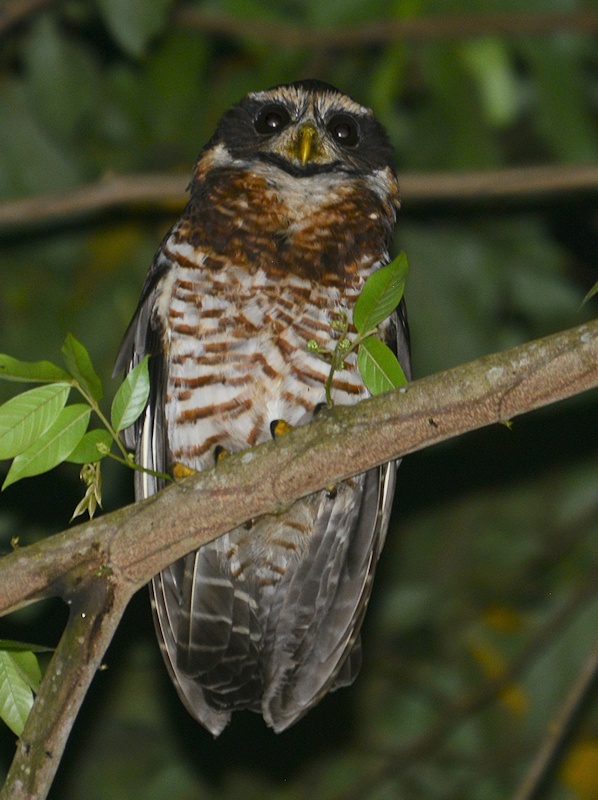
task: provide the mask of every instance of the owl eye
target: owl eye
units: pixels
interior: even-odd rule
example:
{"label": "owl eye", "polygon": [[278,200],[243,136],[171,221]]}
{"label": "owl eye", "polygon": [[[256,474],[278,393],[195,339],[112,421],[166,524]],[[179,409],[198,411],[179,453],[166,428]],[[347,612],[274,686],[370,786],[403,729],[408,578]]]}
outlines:
{"label": "owl eye", "polygon": [[284,106],[272,104],[264,107],[259,113],[254,122],[254,126],[256,131],[261,134],[270,135],[274,134],[282,130],[290,121],[290,115]]}
{"label": "owl eye", "polygon": [[339,114],[332,117],[327,124],[327,130],[335,141],[343,147],[353,147],[357,145],[359,141],[359,128],[356,120],[348,115],[343,114]]}

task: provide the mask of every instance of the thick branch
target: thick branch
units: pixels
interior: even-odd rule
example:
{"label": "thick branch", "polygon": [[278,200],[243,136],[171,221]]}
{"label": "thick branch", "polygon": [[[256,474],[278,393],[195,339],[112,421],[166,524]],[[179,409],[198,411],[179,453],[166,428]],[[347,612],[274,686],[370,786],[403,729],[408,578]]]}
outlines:
{"label": "thick branch", "polygon": [[[598,165],[569,165],[563,164],[458,173],[400,173],[401,192],[405,209],[411,209],[437,203],[482,203],[494,200],[511,200],[560,196],[566,193],[598,191]],[[44,227],[58,222],[92,217],[106,211],[121,208],[164,208],[171,212],[184,206],[186,177],[178,174],[157,174],[111,177],[64,192],[0,202],[0,232],[31,232],[31,226]]]}
{"label": "thick branch", "polygon": [[0,611],[5,613],[27,602],[49,594],[67,595],[98,569],[110,569],[114,580],[137,588],[164,567],[193,549],[251,518],[280,511],[295,500],[379,464],[472,430],[511,418],[598,385],[598,320],[577,328],[508,350],[424,379],[351,407],[336,407],[332,412],[319,414],[312,423],[270,443],[227,459],[217,467],[169,487],[157,496],[16,551],[0,559]]}

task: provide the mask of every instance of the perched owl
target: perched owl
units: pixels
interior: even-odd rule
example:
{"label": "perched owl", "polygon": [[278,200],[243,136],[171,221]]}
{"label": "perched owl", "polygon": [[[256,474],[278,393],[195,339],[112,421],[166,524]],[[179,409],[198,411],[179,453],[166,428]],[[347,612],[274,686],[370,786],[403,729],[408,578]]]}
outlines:
{"label": "perched owl", "polygon": [[[195,164],[188,205],[157,251],[118,357],[117,369],[131,370],[145,354],[150,354],[151,395],[145,412],[125,436],[140,465],[165,473],[178,462],[199,470],[213,466],[223,454],[237,452],[268,440],[278,420],[293,426],[307,424],[324,401],[330,366],[308,347],[309,339],[332,351],[340,334],[330,324],[345,315],[348,320],[366,277],[387,262],[400,198],[387,137],[371,112],[326,83],[308,80],[249,94],[225,114]],[[277,733],[295,723],[329,691],[353,682],[360,665],[359,633],[390,515],[397,466],[390,463],[297,502],[283,514],[261,518],[235,529],[168,567],[152,580],[151,595],[157,632],[166,664],[180,697],[191,714],[214,735],[220,734],[235,709],[258,711]],[[352,404],[367,396],[353,352],[333,378],[332,395],[335,404]],[[409,376],[409,347],[403,304],[380,331]],[[162,488],[159,479],[137,472],[136,497],[144,498]]]}

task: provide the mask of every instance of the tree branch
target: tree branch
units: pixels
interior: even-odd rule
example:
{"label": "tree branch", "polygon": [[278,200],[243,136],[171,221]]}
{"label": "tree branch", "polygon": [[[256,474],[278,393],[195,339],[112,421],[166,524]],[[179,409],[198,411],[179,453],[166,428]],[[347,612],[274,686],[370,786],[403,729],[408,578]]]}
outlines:
{"label": "tree branch", "polygon": [[560,764],[567,747],[584,716],[584,711],[590,710],[589,698],[598,687],[598,641],[589,654],[565,699],[555,721],[550,726],[546,740],[540,749],[521,785],[512,800],[542,800],[549,788],[549,783]]}
{"label": "tree branch", "polygon": [[[576,33],[589,34],[598,30],[598,13],[591,11],[584,11],[520,14],[498,13],[476,14],[424,15],[411,19],[382,20],[355,26],[320,28],[275,20],[266,20],[204,10],[196,6],[183,6],[174,11],[174,21],[181,27],[190,28],[209,34],[269,44],[279,47],[317,49],[364,46],[397,42],[471,38],[477,36],[552,35],[566,31]],[[55,4],[57,0],[12,0],[0,12],[0,35],[5,33],[44,7]]]}
{"label": "tree branch", "polygon": [[[563,164],[460,173],[403,173],[399,176],[404,207],[410,210],[427,205],[441,203],[483,203],[496,200],[527,200],[531,198],[552,198],[568,193],[598,191],[598,164],[572,165]],[[177,174],[145,174],[111,177],[63,192],[0,202],[0,233],[31,232],[31,226],[43,227],[53,225],[57,222],[81,219],[96,216],[105,211],[122,208],[164,208],[170,212],[183,207],[186,200],[185,189],[187,177]]]}
{"label": "tree branch", "polygon": [[129,586],[108,581],[98,574],[95,579],[86,581],[83,590],[73,599],[67,625],[47,670],[35,701],[35,706],[18,741],[15,756],[0,795],[0,800],[45,800],[61,760],[65,745],[81,705],[133,592]]}
{"label": "tree branch", "polygon": [[160,494],[14,552],[0,559],[0,614],[10,612],[25,603],[51,595],[69,596],[86,577],[108,568],[114,580],[138,588],[168,564],[252,517],[279,512],[297,499],[390,460],[493,423],[507,421],[523,413],[598,386],[598,320],[469,363],[352,406],[338,407],[318,415],[310,425],[299,428],[279,439],[226,459],[215,469],[204,471],[165,489]]}
{"label": "tree branch", "polygon": [[[485,425],[507,421],[520,414],[598,386],[598,320],[576,328],[487,357],[425,379],[351,407],[338,407],[318,415],[313,422],[271,442],[224,460],[217,468],[197,474],[153,497],[16,551],[0,559],[0,613],[7,613],[24,604],[46,596],[61,595],[71,606],[71,616],[58,650],[47,671],[0,799],[45,798],[73,720],[130,596],[156,573],[191,550],[253,517],[279,512],[297,499],[377,465]],[[54,705],[57,686],[65,687],[62,708]]]}
{"label": "tree branch", "polygon": [[315,49],[360,47],[397,42],[471,38],[477,36],[549,35],[566,31],[589,34],[598,30],[598,13],[591,11],[561,12],[525,14],[498,13],[478,14],[425,15],[410,19],[386,19],[354,26],[317,28],[270,19],[266,20],[237,15],[211,12],[194,6],[184,6],[175,13],[175,21],[181,26],[216,35],[268,44],[282,49],[297,48]]}

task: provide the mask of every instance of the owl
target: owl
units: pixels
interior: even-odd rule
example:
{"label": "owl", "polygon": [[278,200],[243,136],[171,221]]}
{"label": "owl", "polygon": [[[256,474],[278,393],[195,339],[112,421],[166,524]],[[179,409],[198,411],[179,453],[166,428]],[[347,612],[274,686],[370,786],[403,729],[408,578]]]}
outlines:
{"label": "owl", "polygon": [[[164,473],[180,463],[198,471],[213,467],[223,456],[256,446],[287,426],[307,425],[324,402],[330,367],[313,348],[332,351],[340,335],[335,320],[351,318],[353,306],[368,275],[387,263],[400,197],[388,139],[372,112],[328,84],[307,80],[251,93],[225,113],[194,166],[186,208],[157,251],[118,356],[116,369],[130,370],[149,353],[151,391],[146,410],[125,436],[140,465]],[[295,723],[328,692],[353,682],[360,667],[360,630],[389,521],[397,464],[387,464],[296,502],[286,512],[250,521],[165,568],[151,583],[152,608],[162,653],[179,696],[191,714],[216,737],[222,732],[234,710],[247,709],[258,712],[277,733]],[[368,396],[352,352],[332,380],[332,403],[350,405]],[[378,332],[394,351],[408,377],[410,364],[406,314],[403,303]],[[161,489],[161,480],[147,473],[136,473],[136,496],[143,499]]]}

